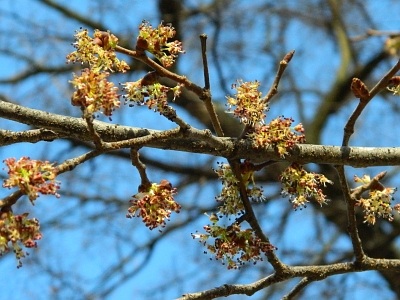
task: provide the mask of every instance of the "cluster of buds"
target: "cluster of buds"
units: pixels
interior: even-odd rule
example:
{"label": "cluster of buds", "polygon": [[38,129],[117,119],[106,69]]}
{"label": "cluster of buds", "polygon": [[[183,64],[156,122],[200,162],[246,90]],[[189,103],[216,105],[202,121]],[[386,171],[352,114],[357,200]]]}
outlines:
{"label": "cluster of buds", "polygon": [[11,188],[14,187],[19,187],[22,192],[27,195],[32,204],[34,204],[34,200],[39,196],[39,193],[44,194],[51,194],[60,197],[56,190],[60,188],[59,182],[55,180],[57,173],[53,165],[47,161],[43,162],[38,160],[32,160],[28,157],[22,157],[17,161],[13,158],[9,158],[3,161],[8,168],[9,179],[4,180],[3,187]]}
{"label": "cluster of buds", "polygon": [[[222,205],[219,209],[220,213],[227,215],[235,215],[244,210],[243,202],[240,197],[238,182],[237,178],[235,177],[229,164],[218,163],[218,169],[214,170],[222,181],[223,187],[221,192],[216,198],[217,201],[222,203]],[[241,173],[244,185],[245,185],[248,197],[252,200],[256,202],[264,201],[265,199],[262,188],[257,186],[254,181],[254,166],[249,160],[245,160],[241,165]]]}
{"label": "cluster of buds", "polygon": [[242,80],[238,80],[237,83],[232,85],[232,89],[236,89],[237,93],[233,97],[227,96],[228,107],[229,105],[228,111],[232,110],[232,106],[237,106],[233,111],[234,116],[238,118],[243,124],[252,126],[253,127],[257,124],[262,123],[265,117],[265,113],[268,109],[268,105],[264,103],[261,97],[262,93],[257,90],[260,84],[260,81],[248,82],[243,82]]}
{"label": "cluster of buds", "polygon": [[168,106],[168,93],[171,92],[173,93],[173,101],[180,96],[181,92],[181,85],[178,85],[172,88],[163,85],[158,82],[158,76],[156,72],[150,72],[141,79],[135,82],[127,82],[120,85],[124,85],[123,90],[127,93],[124,96],[128,102],[129,101],[133,102],[138,105],[146,105],[150,109],[157,111],[161,114],[167,110]]}
{"label": "cluster of buds", "polygon": [[89,37],[87,29],[81,29],[80,31],[76,31],[75,38],[75,43],[72,44],[77,50],[66,56],[67,62],[76,63],[74,62],[88,63],[91,69],[95,72],[99,72],[102,70],[108,70],[112,71],[115,69],[120,72],[126,72],[129,68],[128,64],[124,61],[117,58],[114,50],[118,42],[118,38],[108,32],[104,32],[95,30],[94,34],[94,38]]}
{"label": "cluster of buds", "polygon": [[0,255],[11,250],[9,244],[10,242],[12,247],[18,261],[18,268],[22,266],[21,258],[24,258],[26,254],[22,249],[20,245],[21,244],[27,248],[35,248],[37,245],[36,240],[40,240],[42,238],[42,234],[39,231],[40,226],[38,220],[34,218],[32,219],[27,219],[28,213],[22,215],[18,215],[14,216],[11,212],[5,212],[1,214],[0,223]]}
{"label": "cluster of buds", "polygon": [[149,229],[152,230],[160,226],[163,228],[167,225],[165,221],[170,219],[171,212],[180,213],[181,206],[175,201],[173,196],[177,193],[175,188],[173,188],[170,182],[166,180],[161,180],[159,184],[153,183],[150,187],[146,188],[140,185],[139,191],[140,192],[133,196],[134,199],[130,201],[132,205],[128,210],[127,218],[131,218],[136,216],[142,218],[142,220]]}
{"label": "cluster of buds", "polygon": [[157,28],[153,28],[147,21],[143,21],[139,28],[139,35],[137,39],[136,50],[139,51],[147,51],[153,54],[160,62],[163,66],[168,68],[173,65],[179,53],[186,53],[182,48],[182,43],[176,40],[169,43],[169,39],[171,39],[175,36],[176,32],[172,26],[170,25],[159,24]]}
{"label": "cluster of buds", "polygon": [[[202,234],[197,233],[192,235],[193,238],[198,238],[200,243],[207,247],[208,251],[213,254],[214,254],[217,260],[221,260],[223,264],[227,264],[228,269],[238,269],[247,262],[252,261],[255,263],[258,261],[262,261],[261,253],[267,253],[278,249],[269,243],[264,242],[254,234],[254,232],[250,229],[241,229],[240,224],[235,223],[227,227],[221,226],[217,224],[219,218],[212,214],[209,218],[213,224],[204,226],[206,233]],[[213,239],[213,243],[208,243],[209,238]]]}
{"label": "cluster of buds", "polygon": [[[391,204],[394,199],[392,195],[397,191],[397,188],[387,188],[378,182],[370,186],[369,194],[369,198],[365,199],[361,198],[357,200],[356,205],[362,207],[365,213],[365,222],[374,225],[377,217],[380,218],[385,218],[392,222],[394,216],[392,215],[393,209],[400,212],[400,205],[395,205],[392,209]],[[371,180],[369,175],[365,175],[361,178],[357,177],[359,176],[354,176],[354,181],[358,183],[362,183],[363,185],[370,184]]]}
{"label": "cluster of buds", "polygon": [[322,207],[322,204],[326,204],[328,200],[321,190],[320,186],[326,186],[326,183],[332,184],[333,182],[327,179],[324,175],[311,172],[307,172],[302,165],[296,163],[292,163],[279,177],[280,182],[281,181],[283,186],[281,194],[285,197],[285,196],[289,195],[289,200],[293,205],[293,209],[301,208],[299,209],[305,208],[309,198],[314,198]]}
{"label": "cluster of buds", "polygon": [[260,148],[264,148],[271,145],[276,148],[281,157],[283,157],[288,154],[288,150],[292,148],[297,144],[301,143],[305,143],[304,129],[301,123],[297,124],[292,130],[291,126],[294,121],[292,118],[286,118],[279,116],[268,124],[261,126],[257,126],[254,128],[254,132],[250,133],[248,136],[253,139],[255,147]]}
{"label": "cluster of buds", "polygon": [[115,87],[113,83],[108,81],[109,72],[93,72],[93,70],[85,68],[78,77],[74,73],[74,79],[70,82],[75,86],[75,91],[71,98],[71,104],[74,106],[79,106],[84,109],[90,114],[92,114],[102,109],[103,114],[110,117],[115,109],[120,107],[120,95],[118,95],[118,87]]}

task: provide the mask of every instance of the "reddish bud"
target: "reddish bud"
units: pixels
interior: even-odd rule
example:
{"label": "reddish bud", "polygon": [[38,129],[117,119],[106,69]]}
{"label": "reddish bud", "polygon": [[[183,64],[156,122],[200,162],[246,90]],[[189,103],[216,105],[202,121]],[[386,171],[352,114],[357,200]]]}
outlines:
{"label": "reddish bud", "polygon": [[352,79],[351,90],[355,96],[356,97],[362,99],[364,99],[370,96],[370,94],[367,87],[366,86],[361,80],[357,78],[354,78]]}

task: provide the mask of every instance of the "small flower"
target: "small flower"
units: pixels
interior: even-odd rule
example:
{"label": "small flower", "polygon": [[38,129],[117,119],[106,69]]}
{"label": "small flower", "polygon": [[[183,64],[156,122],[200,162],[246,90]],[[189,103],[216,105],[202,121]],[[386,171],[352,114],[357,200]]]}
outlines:
{"label": "small flower", "polygon": [[[205,245],[210,253],[214,254],[217,260],[221,260],[223,264],[227,264],[228,269],[238,269],[247,262],[252,261],[255,263],[258,261],[262,261],[261,253],[267,253],[278,249],[269,243],[263,242],[259,239],[251,229],[241,229],[241,224],[235,223],[227,227],[218,225],[217,221],[213,221],[213,224],[204,226],[206,233],[204,234],[192,234],[192,237],[200,239],[199,241]],[[211,243],[207,243],[211,239]]]}
{"label": "small flower", "polygon": [[182,48],[182,43],[176,40],[172,42],[167,42],[175,36],[176,32],[173,27],[169,25],[159,24],[157,28],[153,28],[147,21],[143,21],[139,28],[139,35],[137,39],[137,43],[136,47],[137,51],[144,51],[146,50],[153,54],[161,63],[164,67],[168,67],[172,66],[176,59],[179,53],[186,53]]}
{"label": "small flower", "polygon": [[237,106],[233,111],[234,116],[240,119],[241,122],[245,124],[253,127],[257,124],[263,123],[263,119],[266,117],[265,112],[268,111],[268,105],[264,103],[261,98],[262,93],[257,90],[260,84],[260,81],[248,82],[243,82],[242,80],[238,80],[237,83],[232,85],[232,89],[236,89],[237,93],[233,97],[227,96],[228,107],[229,105],[228,111],[230,111],[233,106]]}
{"label": "small flower", "polygon": [[269,124],[261,126],[257,126],[254,128],[254,132],[249,134],[248,137],[252,138],[254,142],[254,146],[257,148],[265,148],[270,145],[274,146],[277,150],[281,157],[283,157],[288,154],[288,150],[292,148],[297,144],[301,143],[305,143],[304,129],[301,123],[295,126],[293,129],[295,132],[292,131],[291,126],[294,120],[291,118],[278,117],[270,122]]}
{"label": "small flower", "polygon": [[73,106],[85,107],[88,113],[92,114],[102,109],[103,114],[110,117],[115,109],[120,107],[120,95],[117,95],[118,87],[114,87],[113,83],[108,81],[109,72],[94,72],[87,68],[82,71],[80,77],[74,74],[74,78],[71,82],[74,86],[76,90],[70,99]]}
{"label": "small flower", "polygon": [[27,248],[36,248],[37,246],[36,240],[39,240],[43,237],[39,230],[40,228],[39,222],[36,218],[31,219],[27,219],[28,213],[21,215],[17,215],[15,216],[10,212],[6,213],[3,213],[0,222],[0,255],[1,255],[11,250],[9,244],[10,242],[18,262],[17,268],[22,266],[21,258],[25,258],[26,254],[22,249],[20,243]]}
{"label": "small flower", "polygon": [[179,204],[175,202],[173,196],[177,193],[176,188],[172,188],[172,185],[166,180],[161,180],[159,184],[154,183],[145,191],[141,191],[132,197],[135,198],[129,202],[133,204],[128,210],[129,214],[126,216],[129,218],[136,217],[141,217],[146,226],[151,230],[152,230],[160,226],[163,228],[167,225],[165,221],[170,219],[171,212],[179,213],[181,208]]}
{"label": "small flower", "polygon": [[39,193],[44,194],[51,194],[60,197],[56,190],[60,188],[59,182],[55,180],[57,173],[56,169],[47,161],[43,162],[38,160],[32,160],[28,157],[22,157],[17,161],[13,158],[9,158],[3,161],[8,168],[9,179],[4,180],[3,187],[11,188],[12,187],[19,187],[21,191],[27,195],[32,204],[34,204],[34,200],[39,196]]}
{"label": "small flower", "polygon": [[102,32],[95,29],[94,38],[89,37],[87,29],[81,29],[81,31],[76,31],[75,38],[75,43],[72,45],[77,49],[66,57],[68,63],[76,63],[74,62],[88,63],[93,72],[99,72],[102,70],[113,72],[114,69],[123,73],[130,69],[128,65],[125,61],[117,59],[114,49],[118,43],[118,38],[108,32]]}
{"label": "small flower", "polygon": [[319,186],[324,185],[325,187],[326,183],[333,184],[333,182],[327,179],[324,175],[311,172],[307,172],[301,164],[293,163],[280,175],[279,179],[282,183],[283,187],[282,190],[282,194],[285,198],[285,196],[289,195],[289,199],[292,204],[294,209],[306,207],[306,205],[309,201],[308,202],[308,198],[314,198],[322,207],[322,204],[326,204],[328,200],[319,187]]}

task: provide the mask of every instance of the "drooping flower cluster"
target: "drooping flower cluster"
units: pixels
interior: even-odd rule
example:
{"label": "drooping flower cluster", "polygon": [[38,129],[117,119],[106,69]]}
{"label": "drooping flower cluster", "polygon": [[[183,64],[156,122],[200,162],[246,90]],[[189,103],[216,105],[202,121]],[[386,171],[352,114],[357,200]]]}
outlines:
{"label": "drooping flower cluster", "polygon": [[304,129],[301,123],[297,125],[292,129],[291,126],[294,121],[292,118],[286,118],[279,116],[268,124],[261,126],[257,126],[254,128],[254,132],[249,134],[248,136],[253,139],[255,147],[260,148],[264,148],[270,145],[276,148],[281,157],[283,157],[288,154],[288,150],[298,143],[305,143]]}
{"label": "drooping flower cluster", "polygon": [[74,79],[69,83],[72,83],[76,89],[71,98],[71,104],[75,106],[86,107],[87,112],[91,114],[101,110],[103,114],[110,117],[115,109],[120,107],[120,95],[118,95],[118,87],[115,87],[113,83],[108,81],[107,78],[109,74],[108,72],[94,72],[90,69],[85,68],[78,77],[74,73]]}
{"label": "drooping flower cluster", "polygon": [[34,204],[34,200],[39,196],[39,193],[44,194],[51,194],[60,197],[57,193],[57,191],[60,187],[59,182],[55,180],[57,173],[53,165],[47,161],[43,162],[38,160],[32,160],[28,157],[22,157],[17,161],[13,158],[8,158],[3,161],[8,168],[9,179],[4,180],[3,187],[11,188],[14,187],[19,187],[22,192],[27,195],[32,204]]}
{"label": "drooping flower cluster", "polygon": [[39,240],[43,237],[39,230],[40,228],[39,222],[36,218],[31,219],[27,219],[28,213],[22,215],[18,215],[14,216],[10,211],[6,213],[2,213],[0,220],[0,255],[10,251],[10,242],[17,260],[18,260],[18,268],[22,266],[21,258],[24,258],[26,254],[22,249],[20,245],[21,244],[27,248],[35,248],[37,245],[36,240]]}
{"label": "drooping flower cluster", "polygon": [[128,210],[127,218],[131,218],[136,216],[142,218],[142,220],[149,229],[152,230],[160,226],[163,228],[167,225],[165,221],[170,219],[171,212],[180,213],[181,206],[175,201],[173,196],[177,193],[176,188],[172,188],[171,183],[166,180],[161,180],[159,184],[153,183],[149,188],[142,191],[133,196],[134,199],[130,201],[132,205]]}
{"label": "drooping flower cluster", "polygon": [[[218,169],[214,170],[222,181],[223,187],[221,192],[216,198],[217,201],[222,203],[222,205],[219,209],[220,213],[226,215],[235,215],[239,213],[244,210],[244,206],[239,193],[238,181],[233,173],[229,164],[218,163]],[[253,173],[255,172],[251,169],[252,163],[246,159],[241,165],[241,171],[244,184],[246,188],[248,197],[257,202],[265,200],[263,193],[263,189],[255,185]],[[250,184],[252,185],[250,188]]]}
{"label": "drooping flower cluster", "polygon": [[[214,254],[217,260],[222,260],[223,264],[227,264],[228,269],[237,269],[249,261],[254,261],[255,264],[258,261],[262,261],[261,253],[267,253],[278,249],[269,243],[263,242],[255,235],[252,229],[241,229],[240,224],[234,223],[228,227],[217,225],[218,219],[210,217],[210,221],[214,224],[204,226],[206,233],[202,234],[197,233],[192,235],[193,238],[200,238],[199,242],[203,243],[207,248],[210,253]],[[208,243],[210,239],[212,239],[211,243]]]}
{"label": "drooping flower cluster", "polygon": [[[377,217],[380,218],[385,218],[392,222],[394,216],[392,215],[393,209],[397,210],[396,207],[391,208],[391,204],[394,199],[392,195],[397,191],[397,188],[388,188],[384,187],[380,184],[376,185],[373,185],[369,191],[369,199],[362,198],[358,199],[356,205],[362,207],[365,213],[365,222],[374,225]],[[366,184],[370,183],[371,180],[369,175],[365,175],[361,178],[357,177],[359,176],[354,176],[354,181],[359,183]]]}
{"label": "drooping flower cluster", "polygon": [[139,28],[139,35],[137,39],[137,43],[136,48],[139,51],[147,51],[153,54],[160,62],[163,66],[167,68],[173,65],[179,53],[186,53],[182,48],[182,43],[176,40],[168,43],[168,40],[174,37],[176,33],[173,27],[169,25],[159,24],[157,28],[153,28],[147,21],[143,21]]}
{"label": "drooping flower cluster", "polygon": [[171,92],[173,93],[173,100],[181,95],[181,85],[178,85],[172,88],[163,85],[157,82],[157,79],[149,81],[147,77],[153,76],[154,72],[149,72],[145,77],[135,82],[129,82],[123,83],[123,89],[127,94],[123,96],[127,101],[131,101],[138,105],[146,105],[150,109],[160,112],[161,114],[165,111],[168,106],[168,93]]}
{"label": "drooping flower cluster", "polygon": [[75,38],[75,43],[72,44],[77,50],[66,56],[67,62],[76,63],[74,62],[88,63],[93,72],[99,72],[102,70],[114,72],[114,69],[120,72],[126,72],[129,68],[128,64],[123,60],[120,61],[116,56],[114,49],[118,43],[118,38],[108,32],[104,32],[95,30],[94,34],[94,38],[89,37],[87,29],[81,29],[80,31],[76,31]]}
{"label": "drooping flower cluster", "polygon": [[232,89],[236,89],[237,93],[233,97],[227,96],[228,107],[229,112],[233,106],[237,106],[233,111],[234,116],[238,118],[243,123],[247,125],[254,126],[259,123],[263,123],[263,119],[266,117],[265,113],[268,109],[268,105],[264,103],[261,98],[262,93],[257,90],[260,84],[260,81],[248,82],[243,82],[242,80],[238,80],[237,83],[232,85]]}
{"label": "drooping flower cluster", "polygon": [[289,199],[292,204],[294,209],[306,207],[306,204],[310,201],[307,199],[312,198],[316,201],[321,205],[327,203],[326,195],[324,195],[320,187],[322,186],[326,186],[327,183],[332,184],[334,183],[330,180],[328,180],[325,176],[321,174],[317,174],[313,172],[308,172],[304,169],[302,165],[296,163],[292,163],[279,177],[279,179],[282,183],[283,187],[281,192],[284,197],[289,195]]}

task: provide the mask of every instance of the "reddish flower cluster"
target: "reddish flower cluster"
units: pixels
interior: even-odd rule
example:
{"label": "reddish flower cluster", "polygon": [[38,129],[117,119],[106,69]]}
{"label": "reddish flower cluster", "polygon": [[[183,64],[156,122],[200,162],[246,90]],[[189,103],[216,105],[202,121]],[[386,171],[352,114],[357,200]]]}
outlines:
{"label": "reddish flower cluster", "polygon": [[327,179],[324,175],[311,172],[307,172],[301,164],[293,163],[280,175],[279,179],[282,183],[283,187],[282,190],[282,194],[285,198],[285,196],[289,195],[290,201],[293,205],[294,209],[306,207],[306,203],[309,203],[308,198],[312,198],[316,200],[319,204],[326,204],[328,200],[320,188],[321,185],[326,186],[326,182],[332,184],[333,182]]}
{"label": "reddish flower cluster", "polygon": [[15,216],[10,212],[6,213],[3,213],[0,220],[0,255],[1,255],[10,250],[9,243],[11,243],[11,245],[18,261],[18,268],[22,266],[21,258],[24,258],[26,254],[21,248],[20,243],[27,248],[33,248],[37,246],[35,240],[39,240],[42,238],[42,234],[39,231],[40,227],[39,222],[36,218],[30,219],[26,219],[28,213],[21,215],[17,215]]}
{"label": "reddish flower cluster", "polygon": [[227,100],[229,108],[228,110],[231,110],[232,106],[237,106],[233,111],[234,116],[240,119],[241,122],[247,125],[254,126],[259,123],[263,123],[263,119],[266,117],[265,113],[268,109],[268,105],[264,103],[261,98],[262,93],[257,90],[261,82],[256,81],[252,82],[244,82],[241,80],[237,80],[238,84],[233,84],[232,87],[238,91],[233,97],[227,96]]}
{"label": "reddish flower cluster", "polygon": [[57,193],[57,191],[60,187],[59,182],[55,180],[57,174],[55,168],[47,161],[43,162],[38,160],[32,160],[28,157],[22,157],[17,161],[13,158],[9,158],[3,161],[9,169],[8,171],[9,179],[4,180],[3,187],[19,187],[22,192],[27,195],[32,204],[35,199],[39,196],[39,193],[44,194],[51,194],[60,197]]}
{"label": "reddish flower cluster", "polygon": [[[207,225],[203,227],[207,233],[203,234],[192,234],[192,238],[199,238],[201,243],[205,246],[207,245],[208,251],[214,254],[217,260],[222,260],[223,264],[227,263],[228,269],[237,269],[249,261],[254,261],[255,264],[258,261],[262,261],[261,253],[267,253],[278,249],[269,243],[262,242],[254,233],[251,229],[241,229],[240,224],[235,223],[228,227],[224,227],[217,225],[215,219],[214,221],[210,219],[213,223],[213,225]],[[212,244],[207,244],[207,240],[211,238],[215,239]]]}
{"label": "reddish flower cluster", "polygon": [[118,43],[118,38],[108,32],[102,32],[95,29],[94,38],[89,37],[87,28],[80,31],[76,31],[75,38],[75,42],[73,45],[77,50],[66,56],[67,62],[77,62],[88,63],[93,72],[99,72],[102,70],[110,70],[112,73],[114,69],[121,72],[126,72],[129,68],[128,64],[124,61],[117,58],[114,49]]}
{"label": "reddish flower cluster", "polygon": [[[392,213],[393,209],[400,212],[400,207],[395,205],[392,209],[391,204],[394,199],[392,195],[398,190],[395,188],[386,188],[380,185],[375,185],[381,189],[371,189],[369,192],[369,198],[365,199],[361,198],[357,201],[356,205],[362,207],[365,213],[365,222],[374,225],[376,221],[376,217],[385,218],[392,222],[393,218]],[[365,175],[361,178],[357,177],[359,176],[354,176],[354,181],[364,184],[368,184],[370,181],[370,176]]]}
{"label": "reddish flower cluster", "polygon": [[260,148],[264,148],[270,145],[274,146],[277,150],[281,157],[283,157],[288,154],[288,150],[298,143],[305,143],[304,129],[301,123],[295,126],[293,129],[295,132],[292,131],[291,126],[294,121],[292,118],[285,118],[280,116],[273,120],[269,124],[262,126],[256,126],[253,133],[249,134],[249,137],[253,139],[255,147]]}
{"label": "reddish flower cluster", "polygon": [[143,21],[139,28],[139,35],[137,39],[137,43],[136,47],[137,51],[147,51],[153,54],[161,63],[164,67],[168,67],[172,66],[176,59],[179,53],[186,53],[182,48],[182,43],[176,40],[172,42],[167,41],[175,36],[176,32],[172,26],[168,25],[159,24],[157,28],[153,28],[147,21]]}
{"label": "reddish flower cluster", "polygon": [[94,72],[87,68],[82,71],[80,77],[74,74],[74,78],[71,82],[74,86],[76,90],[71,97],[71,103],[75,106],[85,107],[88,113],[92,114],[103,109],[102,113],[107,116],[111,116],[114,110],[120,107],[120,102],[119,97],[121,96],[117,94],[118,87],[114,87],[113,83],[108,81],[107,78],[109,74],[108,72]]}
{"label": "reddish flower cluster", "polygon": [[171,212],[179,213],[181,208],[179,204],[175,202],[173,195],[177,194],[176,188],[172,188],[171,183],[166,180],[161,180],[159,184],[153,183],[147,191],[139,191],[139,193],[133,196],[134,200],[131,200],[132,205],[128,210],[127,218],[137,217],[141,217],[146,226],[151,230],[152,230],[160,226],[163,228],[167,225],[165,221],[170,219]]}

